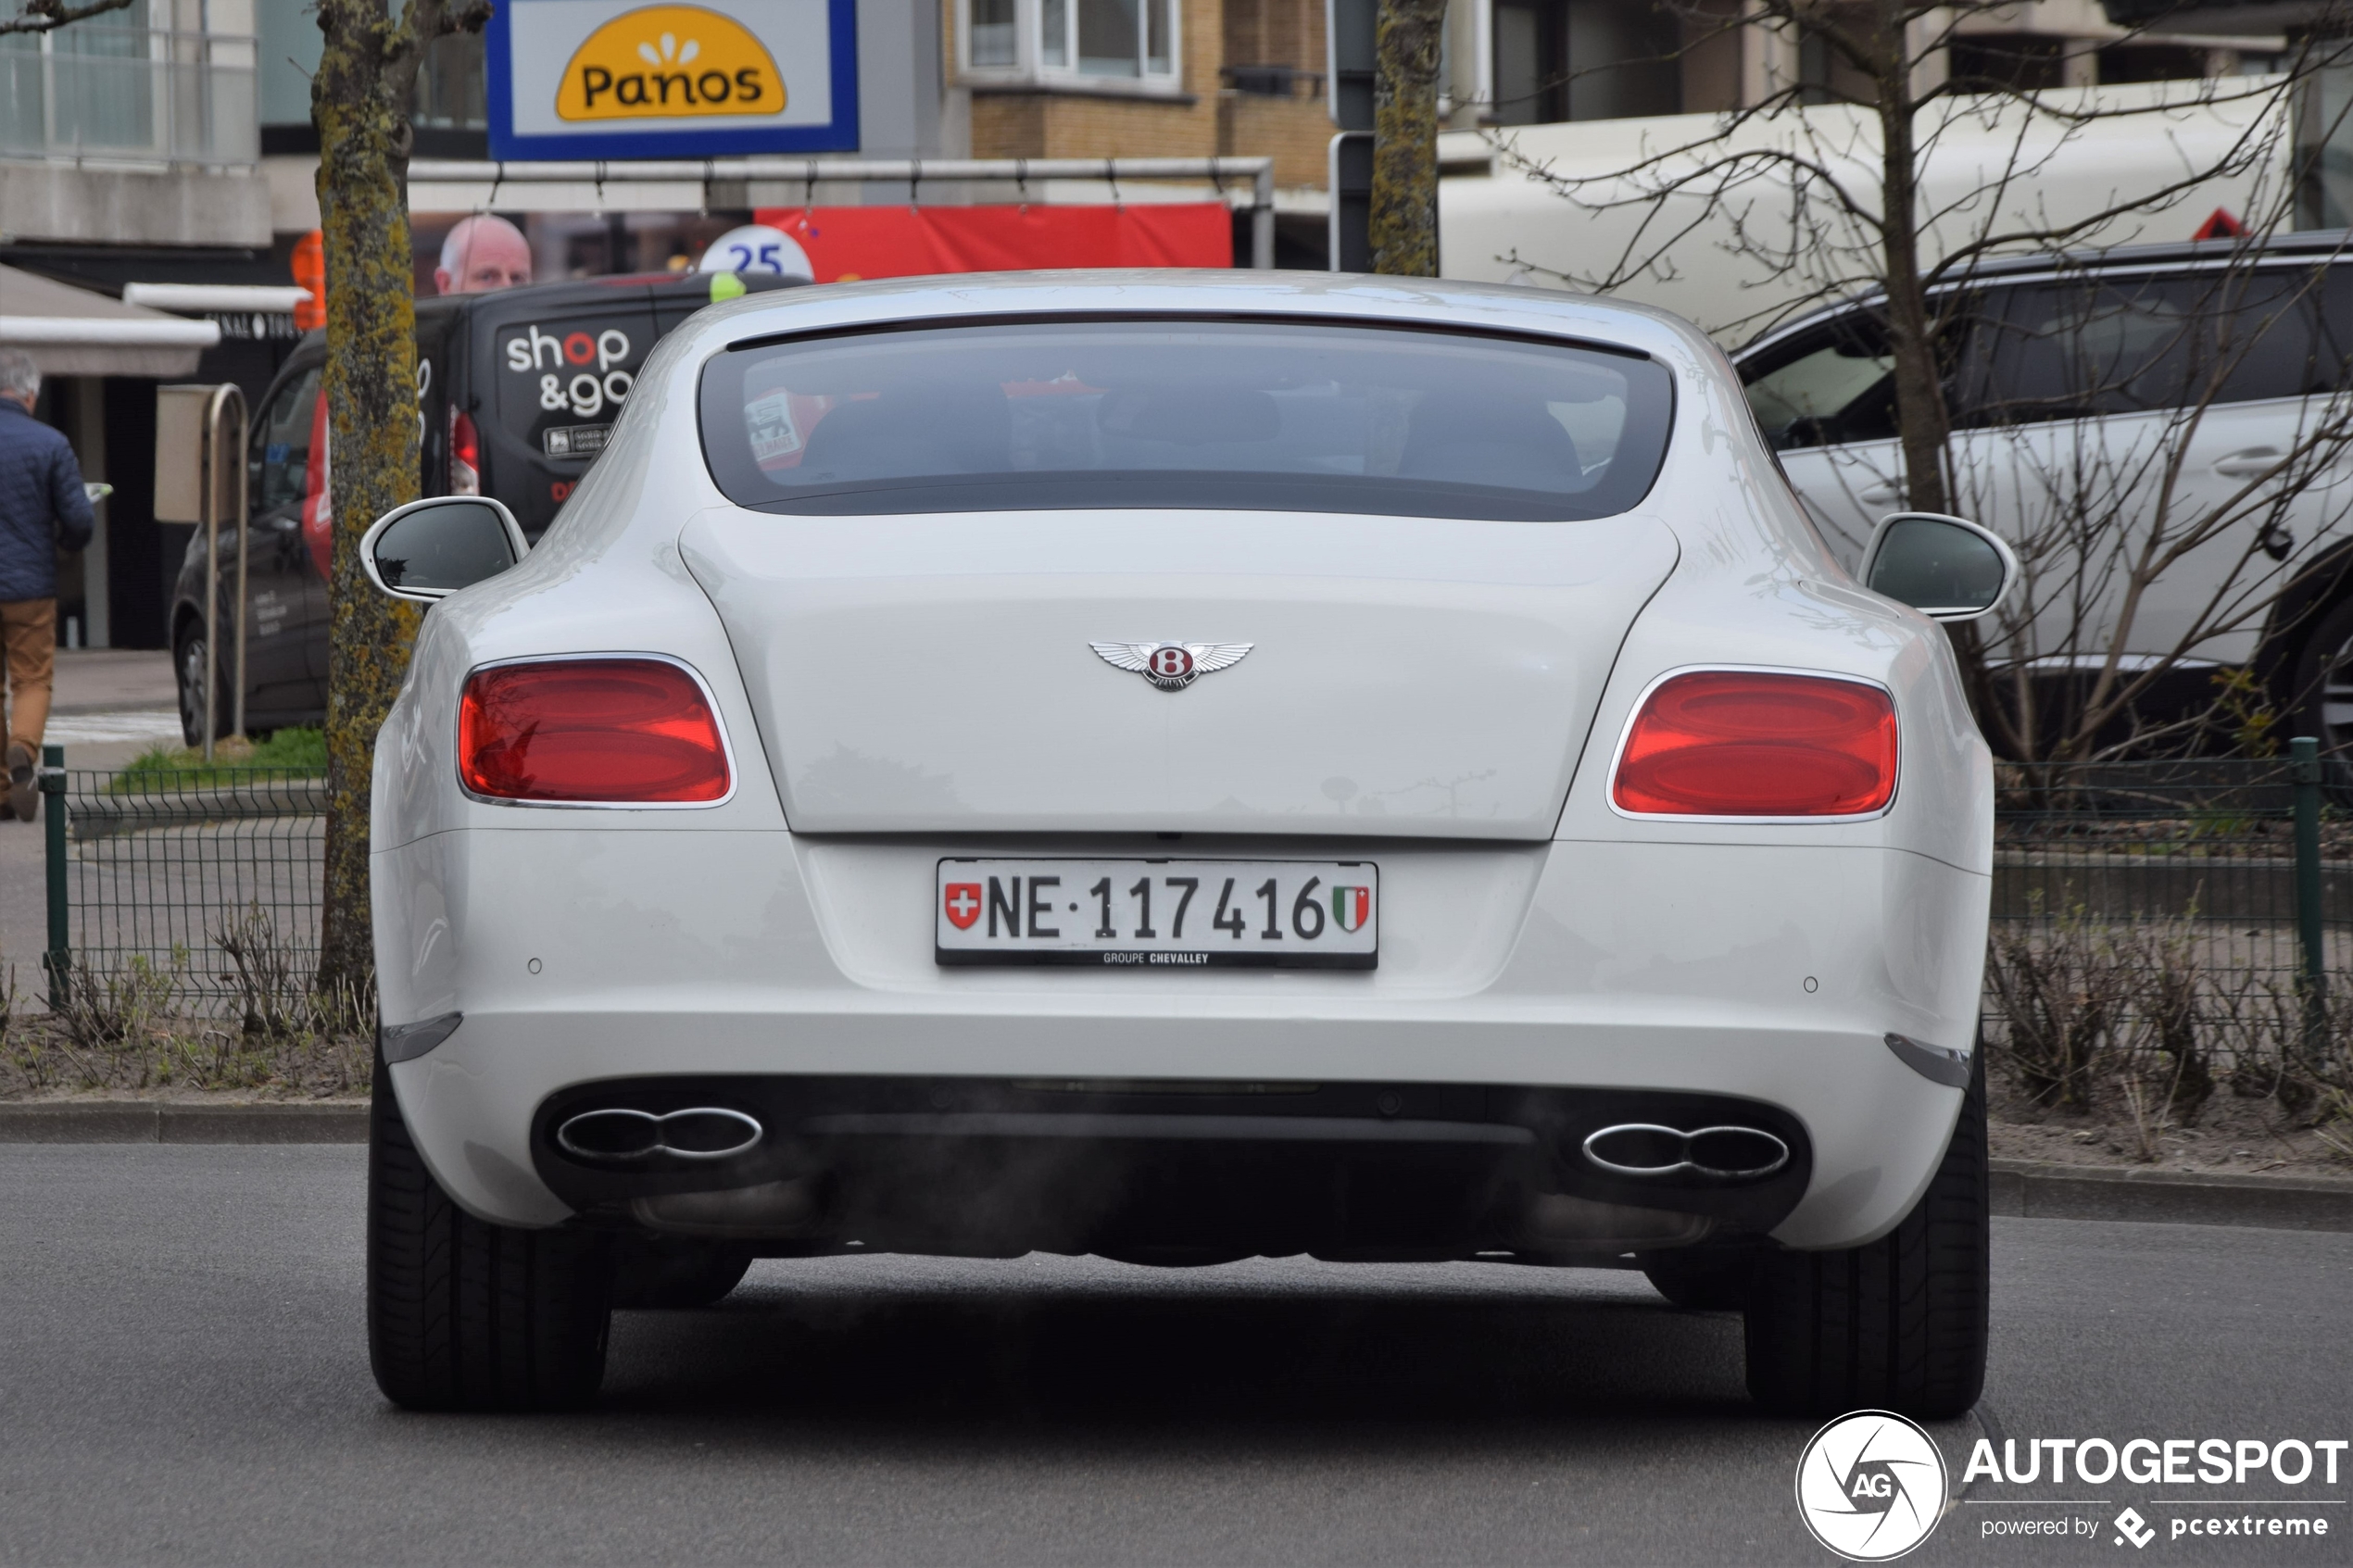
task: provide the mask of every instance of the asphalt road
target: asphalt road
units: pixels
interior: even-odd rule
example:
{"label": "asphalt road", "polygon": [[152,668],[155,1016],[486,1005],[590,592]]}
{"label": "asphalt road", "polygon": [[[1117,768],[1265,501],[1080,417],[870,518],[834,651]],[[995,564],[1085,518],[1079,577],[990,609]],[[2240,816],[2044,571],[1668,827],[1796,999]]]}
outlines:
{"label": "asphalt road", "polygon": [[[361,1332],[361,1153],[354,1148],[0,1147],[0,1553],[6,1562],[1831,1562],[1801,1530],[1791,1488],[1806,1426],[1761,1419],[1743,1402],[1737,1319],[1671,1311],[1634,1274],[1480,1265],[1353,1268],[1271,1261],[1183,1273],[1044,1257],[999,1263],[883,1258],[764,1264],[718,1310],[620,1317],[602,1408],[563,1419],[417,1417],[388,1408],[369,1381]],[[2036,1221],[1997,1221],[1994,1369],[1982,1415],[1935,1429],[1955,1477],[1978,1436],[2353,1437],[2353,1236]],[[2060,1487],[1973,1484],[1910,1562],[2353,1562],[2353,1459],[2334,1484]],[[2172,1539],[2171,1519],[2288,1501],[2334,1525],[2326,1539]],[[2099,1528],[2080,1539],[1986,1537],[1985,1519],[2077,1515]],[[2159,1530],[2145,1550],[2118,1546],[2105,1522],[2130,1502]],[[2097,1507],[2020,1505],[2026,1497],[2095,1499]]]}

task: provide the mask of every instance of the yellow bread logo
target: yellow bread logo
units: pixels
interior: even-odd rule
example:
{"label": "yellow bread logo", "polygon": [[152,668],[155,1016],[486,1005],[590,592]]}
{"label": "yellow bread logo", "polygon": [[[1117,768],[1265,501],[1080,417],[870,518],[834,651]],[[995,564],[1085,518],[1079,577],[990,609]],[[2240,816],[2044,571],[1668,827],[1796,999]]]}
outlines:
{"label": "yellow bread logo", "polygon": [[557,94],[557,115],[567,121],[711,116],[774,115],[785,108],[786,90],[772,56],[758,38],[732,18],[699,6],[666,5],[629,11],[596,29],[573,55]]}

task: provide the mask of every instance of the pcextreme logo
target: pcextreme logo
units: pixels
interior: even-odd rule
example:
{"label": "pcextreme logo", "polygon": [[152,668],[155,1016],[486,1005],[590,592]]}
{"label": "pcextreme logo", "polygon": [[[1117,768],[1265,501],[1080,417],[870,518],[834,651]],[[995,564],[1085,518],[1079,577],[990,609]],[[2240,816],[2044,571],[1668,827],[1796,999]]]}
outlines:
{"label": "pcextreme logo", "polygon": [[629,11],[597,28],[573,53],[557,93],[556,114],[567,122],[710,116],[774,116],[786,107],[783,79],[765,45],[741,23],[718,12],[694,6],[659,5]]}
{"label": "pcextreme logo", "polygon": [[1836,1419],[1816,1433],[1802,1454],[1796,1474],[1796,1501],[1806,1528],[1828,1549],[1853,1562],[1876,1562],[1901,1557],[1928,1537],[1941,1516],[1948,1491],[1945,1463],[1932,1440],[1914,1423],[1892,1412],[1866,1410]]}

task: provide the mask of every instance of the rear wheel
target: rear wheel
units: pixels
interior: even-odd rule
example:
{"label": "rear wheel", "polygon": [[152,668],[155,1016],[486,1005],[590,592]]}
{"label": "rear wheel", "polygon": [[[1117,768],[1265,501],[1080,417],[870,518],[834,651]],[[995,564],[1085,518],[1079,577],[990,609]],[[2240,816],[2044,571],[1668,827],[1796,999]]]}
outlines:
{"label": "rear wheel", "polygon": [[2295,734],[2318,737],[2323,755],[2331,758],[2328,781],[2341,794],[2353,783],[2353,598],[2335,604],[2319,619],[2296,659],[2294,688],[2296,695]]}
{"label": "rear wheel", "polygon": [[711,1306],[726,1297],[742,1281],[752,1261],[750,1250],[714,1243],[630,1237],[618,1242],[611,1305],[620,1309],[689,1309]]}
{"label": "rear wheel", "polygon": [[1981,1045],[1960,1113],[1943,1160],[1925,1194],[1892,1234],[1865,1247],[1821,1252],[1780,1251],[1762,1257],[1746,1312],[1747,1382],[1754,1399],[1776,1414],[1819,1418],[1864,1408],[1886,1409],[1926,1420],[1958,1416],[1972,1408],[1982,1392],[1986,1354],[1990,1262],[1983,1050]]}
{"label": "rear wheel", "polygon": [[381,1390],[397,1404],[419,1410],[540,1410],[575,1407],[594,1399],[603,1374],[612,1267],[609,1239],[585,1231],[515,1229],[488,1223],[459,1210],[428,1172],[402,1120],[384,1063],[378,1058],[372,1100],[369,1190],[368,1287],[371,1365]]}

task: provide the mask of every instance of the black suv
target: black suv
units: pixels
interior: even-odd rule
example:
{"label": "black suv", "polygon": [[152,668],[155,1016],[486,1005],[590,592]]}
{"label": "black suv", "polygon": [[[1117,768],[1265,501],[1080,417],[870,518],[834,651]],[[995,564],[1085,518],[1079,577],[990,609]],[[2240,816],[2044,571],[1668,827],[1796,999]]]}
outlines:
{"label": "black suv", "polygon": [[[716,299],[797,283],[773,275],[718,273],[618,277],[534,285],[418,302],[417,332],[422,495],[485,494],[505,502],[535,542],[600,450],[654,343]],[[286,361],[254,411],[249,424],[246,727],[253,734],[324,720],[328,653],[327,570],[332,544],[325,403],[321,392],[325,334],[312,332]],[[207,544],[200,530],[191,543],[175,583],[170,621],[183,733],[189,746],[202,742]],[[233,533],[222,533],[220,682],[231,680],[234,579]],[[226,734],[232,708],[224,690],[216,707],[216,734]]]}

